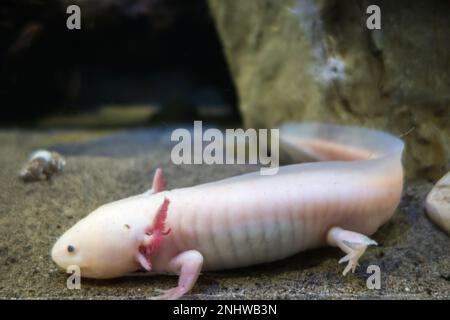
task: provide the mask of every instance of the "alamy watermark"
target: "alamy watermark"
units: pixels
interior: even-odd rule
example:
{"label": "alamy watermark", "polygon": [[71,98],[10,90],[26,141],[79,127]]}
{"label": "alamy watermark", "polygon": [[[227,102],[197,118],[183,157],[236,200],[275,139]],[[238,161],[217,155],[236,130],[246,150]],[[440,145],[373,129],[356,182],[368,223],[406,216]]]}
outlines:
{"label": "alamy watermark", "polygon": [[177,165],[182,164],[249,164],[267,166],[260,169],[261,175],[273,175],[277,173],[279,168],[279,129],[246,129],[226,129],[225,132],[215,128],[210,128],[204,131],[202,121],[194,121],[194,125],[193,134],[189,129],[180,128],[173,131],[171,137],[171,142],[178,142],[173,148],[171,152],[171,159],[173,163]]}
{"label": "alamy watermark", "polygon": [[371,15],[367,18],[366,22],[366,25],[369,30],[381,30],[381,10],[379,6],[375,5],[371,5],[367,7],[366,13]]}
{"label": "alamy watermark", "polygon": [[377,265],[369,265],[366,272],[366,273],[371,275],[366,279],[366,285],[368,289],[375,290],[373,289],[380,290],[381,288],[381,270],[379,266]]}
{"label": "alamy watermark", "polygon": [[71,265],[67,267],[66,272],[71,275],[67,278],[66,284],[68,289],[72,290],[76,289],[77,290],[81,289],[81,270],[79,266],[77,265]]}
{"label": "alamy watermark", "polygon": [[81,8],[77,5],[71,5],[67,7],[66,12],[66,13],[71,15],[66,19],[66,27],[70,30],[80,30],[81,28]]}
{"label": "alamy watermark", "polygon": [[[70,30],[81,30],[81,9],[79,5],[72,4],[67,7],[66,12],[69,16],[66,21],[66,27]],[[369,5],[366,10],[366,14],[370,15],[366,20],[366,25],[369,30],[381,30],[381,8],[377,5]],[[296,13],[301,9],[299,8],[293,11]],[[310,14],[315,13],[309,9],[308,12]]]}
{"label": "alamy watermark", "polygon": [[[366,273],[371,275],[366,279],[366,287],[371,290],[381,290],[381,268],[377,265],[369,265],[367,268]],[[66,282],[67,288],[70,290],[81,290],[81,271],[79,266],[75,265],[70,265],[66,271],[69,275]]]}

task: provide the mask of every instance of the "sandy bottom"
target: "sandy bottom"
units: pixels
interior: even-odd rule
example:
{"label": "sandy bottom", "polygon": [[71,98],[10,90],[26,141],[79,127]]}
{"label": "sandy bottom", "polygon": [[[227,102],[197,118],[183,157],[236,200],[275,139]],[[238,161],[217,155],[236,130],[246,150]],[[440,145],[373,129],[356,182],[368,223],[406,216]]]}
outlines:
{"label": "sandy bottom", "polygon": [[[174,166],[170,160],[170,127],[156,129],[136,130],[125,132],[68,131],[39,132],[0,131],[0,176],[2,182],[0,186],[0,298],[95,298],[142,299],[156,294],[155,288],[169,288],[176,285],[177,278],[173,276],[135,276],[103,281],[82,279],[80,290],[69,290],[66,286],[67,275],[59,271],[51,260],[49,252],[56,238],[78,220],[101,204],[139,193],[149,188],[153,171],[159,165],[165,169],[168,188],[187,186],[230,176],[255,169],[241,166],[213,166],[200,165]],[[450,238],[427,219],[423,209],[423,201],[432,184],[422,181],[414,181],[407,184],[401,205],[393,219],[379,230],[373,238],[381,245],[368,250],[355,274],[342,277],[343,266],[336,263],[343,254],[336,248],[325,248],[301,253],[288,259],[269,264],[219,273],[209,273],[201,276],[194,290],[184,298],[197,299],[261,298],[266,299],[338,299],[342,298],[385,299],[450,298]],[[25,183],[18,179],[17,173],[31,151],[39,147],[58,151],[67,157],[66,171],[48,182]],[[381,290],[367,289],[366,281],[369,276],[365,271],[373,263],[381,268]]]}

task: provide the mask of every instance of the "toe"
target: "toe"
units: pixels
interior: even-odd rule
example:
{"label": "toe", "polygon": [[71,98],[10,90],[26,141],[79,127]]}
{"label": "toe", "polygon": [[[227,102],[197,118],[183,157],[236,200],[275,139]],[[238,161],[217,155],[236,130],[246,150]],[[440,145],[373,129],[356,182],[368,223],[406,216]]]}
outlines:
{"label": "toe", "polygon": [[178,287],[177,287],[170,289],[166,290],[156,289],[157,293],[158,292],[162,294],[149,298],[152,300],[174,300],[179,298],[185,293]]}

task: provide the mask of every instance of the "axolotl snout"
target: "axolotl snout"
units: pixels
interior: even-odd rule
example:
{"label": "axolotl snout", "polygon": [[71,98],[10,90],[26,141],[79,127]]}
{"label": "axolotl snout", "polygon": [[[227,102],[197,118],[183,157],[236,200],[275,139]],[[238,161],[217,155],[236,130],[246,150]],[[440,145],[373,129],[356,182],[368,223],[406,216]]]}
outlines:
{"label": "axolotl snout", "polygon": [[339,262],[347,262],[343,274],[354,271],[367,247],[377,243],[368,238],[391,217],[399,203],[403,186],[403,171],[401,161],[403,142],[394,136],[376,130],[321,124],[287,124],[280,129],[281,146],[296,160],[304,154],[323,162],[296,164],[281,167],[275,176],[262,176],[257,172],[186,188],[164,190],[163,172],[160,168],[155,173],[152,189],[142,194],[107,204],[99,208],[78,222],[57,241],[52,250],[52,258],[63,270],[72,265],[79,265],[82,277],[101,278],[118,277],[142,269],[152,272],[179,273],[178,287],[163,292],[157,298],[176,299],[191,290],[201,272],[247,266],[282,259],[301,251],[327,245],[340,247],[346,254]]}

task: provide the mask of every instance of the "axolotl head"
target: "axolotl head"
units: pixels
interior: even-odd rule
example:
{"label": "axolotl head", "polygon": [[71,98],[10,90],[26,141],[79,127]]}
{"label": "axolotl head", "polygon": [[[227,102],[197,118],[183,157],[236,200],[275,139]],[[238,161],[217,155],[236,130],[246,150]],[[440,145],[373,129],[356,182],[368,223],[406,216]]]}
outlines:
{"label": "axolotl head", "polygon": [[51,252],[52,259],[60,268],[67,270],[78,266],[82,277],[95,278],[111,278],[124,275],[142,268],[151,271],[150,257],[159,247],[163,235],[169,233],[164,231],[169,202],[167,198],[155,197],[155,201],[145,201],[146,209],[155,214],[134,214],[129,212],[130,207],[139,211],[138,203],[141,199],[124,200],[101,207],[96,210],[78,222],[61,236],[54,245]]}

